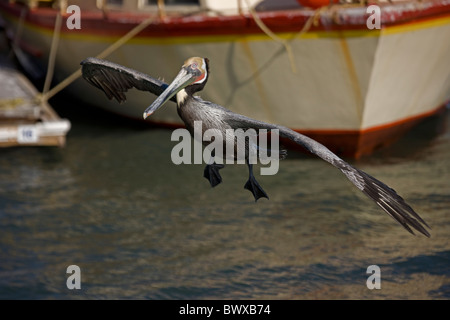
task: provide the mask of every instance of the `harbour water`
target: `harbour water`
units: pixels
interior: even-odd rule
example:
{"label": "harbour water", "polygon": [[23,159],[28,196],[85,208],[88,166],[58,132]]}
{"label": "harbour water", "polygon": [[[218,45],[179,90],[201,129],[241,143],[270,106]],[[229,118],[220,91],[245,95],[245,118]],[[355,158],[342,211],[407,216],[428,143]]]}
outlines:
{"label": "harbour water", "polygon": [[[50,102],[60,115],[70,119],[72,125],[65,148],[35,147],[0,149],[0,299],[450,299],[450,133],[448,129],[449,111],[439,121],[430,119],[392,146],[366,158],[350,162],[396,189],[432,227],[431,238],[411,235],[354,187],[339,171],[319,159],[291,151],[276,175],[256,177],[271,198],[254,202],[252,194],[243,188],[247,178],[246,165],[228,165],[221,171],[223,183],[213,189],[203,177],[203,165],[174,165],[169,157],[176,142],[171,141],[171,130],[151,128],[98,111],[65,97],[57,97]],[[81,289],[67,289],[67,267],[78,265],[81,272]],[[366,283],[371,274],[366,271],[372,264],[380,267],[381,289],[369,289]]]}

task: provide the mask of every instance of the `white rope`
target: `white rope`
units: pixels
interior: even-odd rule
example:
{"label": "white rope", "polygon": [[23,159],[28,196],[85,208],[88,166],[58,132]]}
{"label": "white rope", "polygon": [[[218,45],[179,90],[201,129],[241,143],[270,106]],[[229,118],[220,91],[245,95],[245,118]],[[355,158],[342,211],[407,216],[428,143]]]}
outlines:
{"label": "white rope", "polygon": [[47,72],[43,88],[43,96],[45,96],[49,89],[53,78],[54,72],[54,68],[56,59],[56,55],[59,43],[60,33],[62,21],[62,13],[58,12],[55,23],[51,46],[49,55]]}
{"label": "white rope", "polygon": [[[154,17],[149,17],[131,30],[95,57],[102,59],[106,57],[112,53],[124,44],[135,36],[149,25],[154,21]],[[47,92],[44,93],[38,98],[42,101],[47,101],[57,93],[62,90],[74,81],[81,76],[81,68],[79,68],[65,79],[57,85]]]}

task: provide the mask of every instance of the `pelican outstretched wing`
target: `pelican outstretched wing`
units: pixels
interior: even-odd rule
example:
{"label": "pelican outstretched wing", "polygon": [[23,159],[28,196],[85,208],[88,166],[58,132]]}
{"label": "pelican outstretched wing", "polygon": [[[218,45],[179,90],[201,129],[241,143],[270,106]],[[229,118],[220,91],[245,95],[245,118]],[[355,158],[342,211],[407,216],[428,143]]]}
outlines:
{"label": "pelican outstretched wing", "polygon": [[[414,229],[430,238],[430,234],[425,227],[430,228],[424,220],[412,209],[396,191],[377,179],[347,163],[317,141],[283,126],[271,124],[256,120],[237,114],[217,105],[211,104],[210,108],[219,108],[223,116],[221,120],[227,122],[233,129],[278,129],[281,136],[289,139],[336,167],[360,190],[375,202],[390,216],[398,222],[408,231],[413,234]],[[128,89],[133,88],[150,92],[158,96],[169,86],[164,82],[132,69],[104,60],[93,58],[88,58],[81,62],[83,76],[88,82],[104,91],[109,99],[116,98],[120,103],[126,100],[125,93]],[[175,96],[170,99],[176,102]]]}
{"label": "pelican outstretched wing", "polygon": [[230,111],[225,121],[232,127],[246,129],[250,128],[257,129],[278,129],[280,136],[288,139],[302,146],[310,152],[320,157],[337,168],[360,190],[370,198],[390,216],[402,225],[408,231],[414,235],[412,228],[430,238],[430,234],[424,227],[430,228],[427,224],[404,200],[395,190],[363,171],[354,167],[340,158],[320,143],[308,137],[283,126],[266,123],[233,113]]}
{"label": "pelican outstretched wing", "polygon": [[[112,62],[96,58],[89,57],[81,62],[82,68],[82,74],[83,78],[96,87],[102,90],[109,99],[115,98],[119,102],[124,102],[126,99],[125,93],[131,88],[135,88],[142,91],[148,91],[158,96],[167,88],[168,84],[160,80],[155,79],[145,74],[130,68],[128,68]],[[176,97],[172,97],[172,101],[176,102]]]}

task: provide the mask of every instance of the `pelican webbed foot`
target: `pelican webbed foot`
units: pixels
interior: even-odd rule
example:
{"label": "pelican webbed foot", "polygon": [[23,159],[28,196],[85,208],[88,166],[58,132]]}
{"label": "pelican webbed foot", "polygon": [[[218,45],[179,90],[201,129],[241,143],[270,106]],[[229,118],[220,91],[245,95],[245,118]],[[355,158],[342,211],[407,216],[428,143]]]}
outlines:
{"label": "pelican webbed foot", "polygon": [[219,164],[213,163],[207,165],[204,170],[204,177],[210,181],[211,187],[215,187],[216,186],[222,182],[222,178],[219,172],[220,169],[224,168],[224,164]]}
{"label": "pelican webbed foot", "polygon": [[268,195],[266,193],[262,188],[254,177],[252,167],[254,166],[251,164],[247,163],[249,170],[249,179],[246,183],[244,187],[246,189],[250,191],[253,195],[255,199],[255,203],[259,198],[264,197],[268,199],[269,199]]}

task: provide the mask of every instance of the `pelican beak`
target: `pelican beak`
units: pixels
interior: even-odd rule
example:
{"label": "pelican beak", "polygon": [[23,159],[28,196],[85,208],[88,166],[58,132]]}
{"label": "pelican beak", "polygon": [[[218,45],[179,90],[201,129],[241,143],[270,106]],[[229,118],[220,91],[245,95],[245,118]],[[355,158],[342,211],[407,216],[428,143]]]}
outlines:
{"label": "pelican beak", "polygon": [[152,114],[169,100],[180,91],[195,81],[197,75],[193,73],[189,68],[183,67],[173,81],[157,99],[145,110],[143,114],[143,118],[145,119]]}

